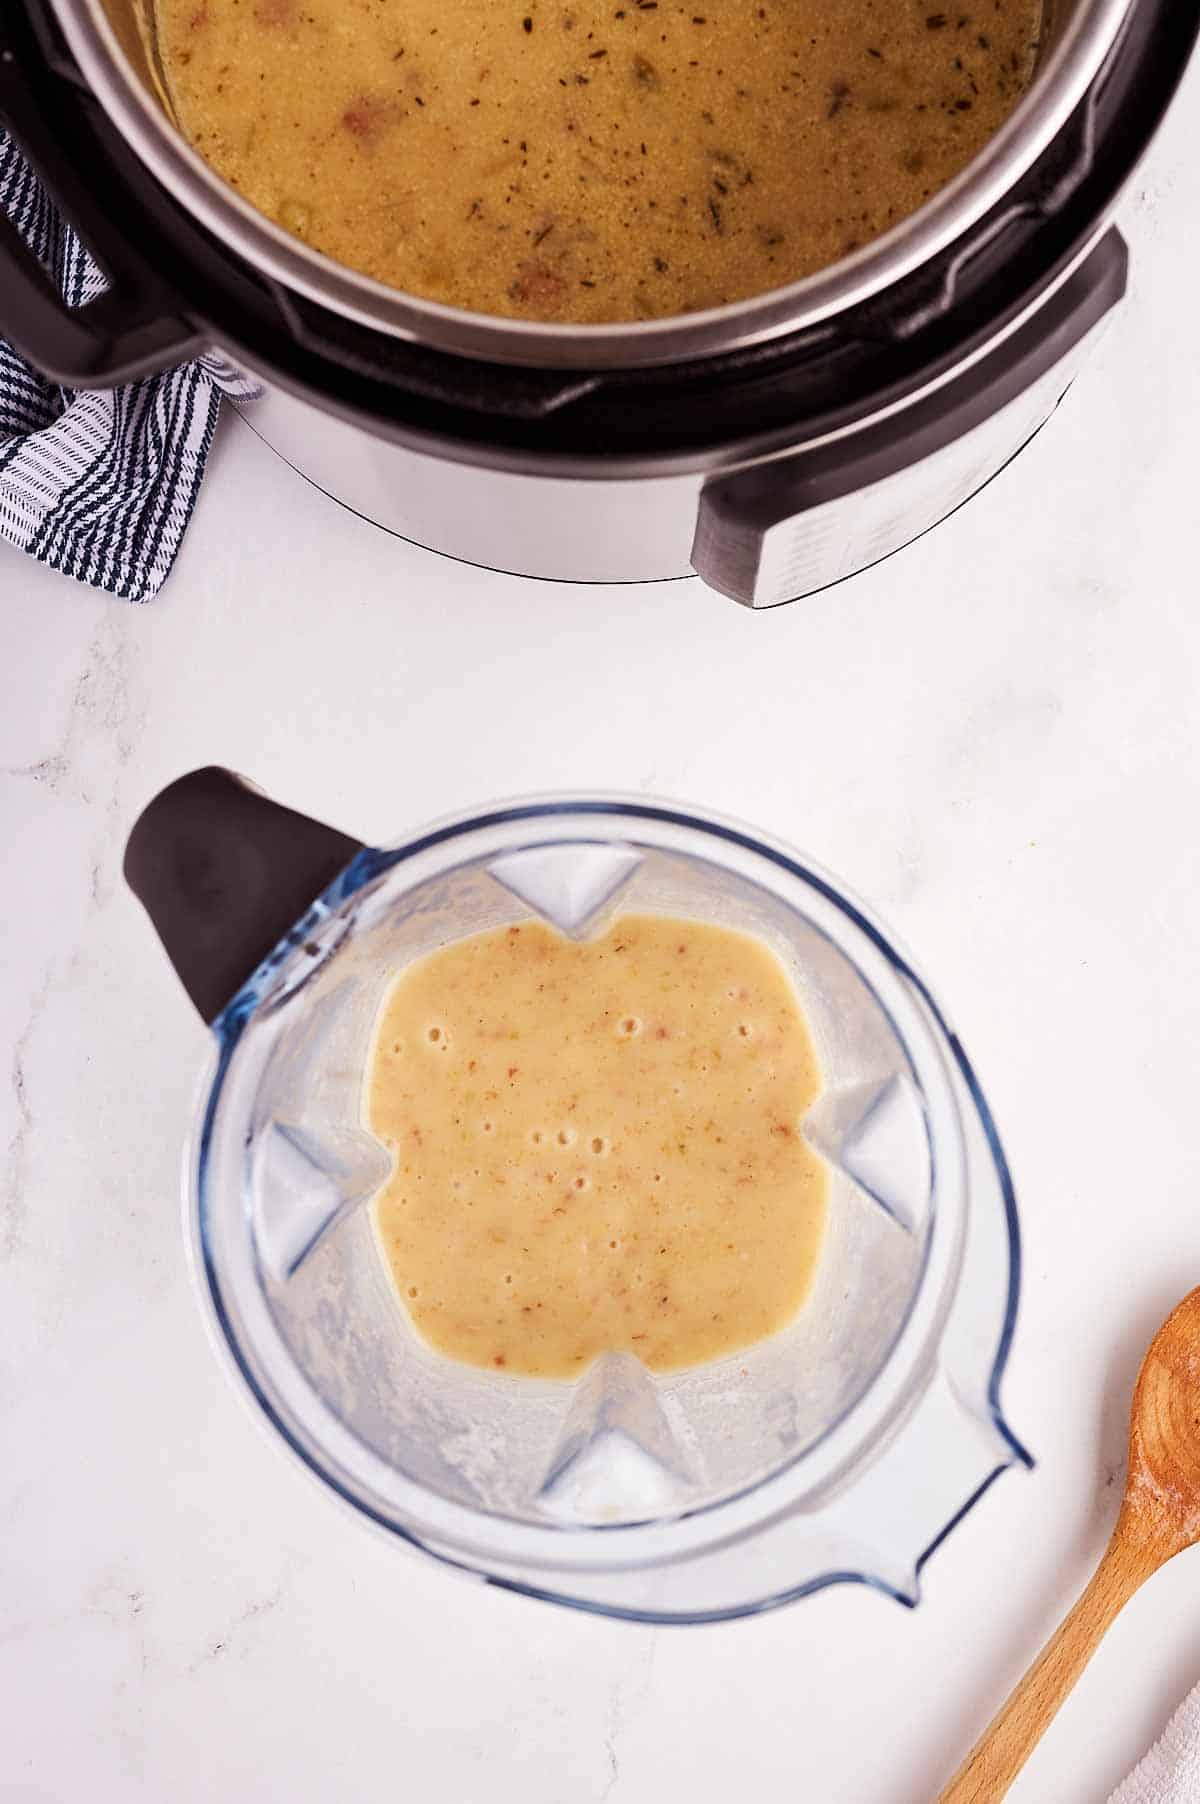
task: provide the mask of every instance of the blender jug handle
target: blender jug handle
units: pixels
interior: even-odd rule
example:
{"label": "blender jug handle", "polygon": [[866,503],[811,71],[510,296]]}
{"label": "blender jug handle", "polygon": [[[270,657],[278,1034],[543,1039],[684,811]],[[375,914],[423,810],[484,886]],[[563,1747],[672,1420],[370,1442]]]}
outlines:
{"label": "blender jug handle", "polygon": [[278,944],[332,880],[363,850],[363,843],[269,799],[236,774],[218,767],[207,767],[185,775],[160,792],[143,811],[128,837],[123,866],[126,881],[142,903],[189,997],[207,1023],[217,1017],[265,957]]}

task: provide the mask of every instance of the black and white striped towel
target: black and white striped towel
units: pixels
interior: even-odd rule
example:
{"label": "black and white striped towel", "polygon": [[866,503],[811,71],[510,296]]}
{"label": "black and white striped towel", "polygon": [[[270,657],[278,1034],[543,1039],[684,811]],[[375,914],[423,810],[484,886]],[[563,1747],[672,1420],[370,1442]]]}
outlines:
{"label": "black and white striped towel", "polygon": [[[0,339],[0,537],[63,573],[137,603],[154,597],[169,575],[194,506],[224,393],[246,396],[255,386],[212,354],[171,371],[109,391],[74,391],[45,380]],[[102,292],[105,280],[75,233],[64,223],[12,140],[0,129],[0,204],[74,307]]]}

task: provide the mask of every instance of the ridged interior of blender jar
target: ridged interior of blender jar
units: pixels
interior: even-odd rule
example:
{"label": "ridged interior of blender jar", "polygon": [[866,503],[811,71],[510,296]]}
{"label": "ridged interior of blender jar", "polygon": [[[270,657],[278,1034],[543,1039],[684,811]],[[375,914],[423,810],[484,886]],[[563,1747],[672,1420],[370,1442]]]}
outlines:
{"label": "ridged interior of blender jar", "polygon": [[[239,1053],[256,1071],[252,1115],[230,1131],[243,1142],[255,1265],[273,1326],[311,1392],[365,1447],[418,1486],[466,1508],[543,1526],[633,1522],[682,1514],[740,1494],[801,1457],[862,1398],[888,1358],[920,1285],[936,1195],[935,1159],[920,1081],[887,1010],[846,955],[821,931],[764,889],[699,860],[644,848],[631,865],[628,850],[567,846],[527,849],[501,861],[467,865],[363,913],[354,934],[316,975],[253,1021]],[[570,932],[591,931],[599,912],[615,909],[689,915],[756,933],[774,948],[792,974],[814,1031],[825,1086],[803,1129],[831,1167],[829,1224],[812,1294],[792,1326],[769,1340],[707,1366],[656,1376],[628,1354],[604,1355],[575,1383],[515,1378],[445,1360],[419,1340],[391,1287],[374,1234],[369,1203],[391,1160],[361,1125],[362,1077],[383,988],[394,969],[453,937],[537,915]]]}

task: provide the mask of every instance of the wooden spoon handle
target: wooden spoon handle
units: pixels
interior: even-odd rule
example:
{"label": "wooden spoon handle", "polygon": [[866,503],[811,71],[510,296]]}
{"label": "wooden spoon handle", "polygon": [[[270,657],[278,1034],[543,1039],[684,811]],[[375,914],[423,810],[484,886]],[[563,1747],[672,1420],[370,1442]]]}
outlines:
{"label": "wooden spoon handle", "polygon": [[1004,1797],[1119,1611],[1149,1574],[1145,1560],[1115,1535],[1087,1588],[992,1721],[961,1768],[940,1795],[938,1804],[995,1804]]}

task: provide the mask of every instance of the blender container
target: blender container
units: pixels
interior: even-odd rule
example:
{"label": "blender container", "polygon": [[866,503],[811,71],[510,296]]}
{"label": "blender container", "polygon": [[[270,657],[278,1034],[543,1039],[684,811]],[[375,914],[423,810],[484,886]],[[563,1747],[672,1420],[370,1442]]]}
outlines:
{"label": "blender container", "polygon": [[[1020,1267],[1015,1197],[996,1130],[967,1058],[920,977],[867,913],[799,855],[731,823],[639,799],[561,798],[515,802],[437,825],[391,848],[373,849],[271,802],[225,771],[185,776],[153,801],[131,835],[125,866],[193,1000],[213,1026],[213,1060],[187,1161],[185,1206],[198,1283],[216,1338],[262,1416],[329,1488],[392,1534],[493,1583],[585,1608],[649,1621],[705,1621],[771,1607],[840,1580],[860,1580],[914,1604],[923,1560],[1001,1471],[1030,1460],[1001,1415],[999,1384],[1014,1326]],[[802,1129],[830,1166],[828,1228],[808,1301],[792,1325],[766,1341],[706,1365],[654,1375],[629,1353],[603,1355],[576,1381],[540,1380],[463,1366],[431,1350],[408,1323],[377,1246],[369,1205],[392,1161],[363,1124],[363,1080],[380,1003],[399,968],[458,937],[536,917],[577,938],[632,910],[689,916],[759,935],[789,969],[812,1029],[825,1084]]]}

